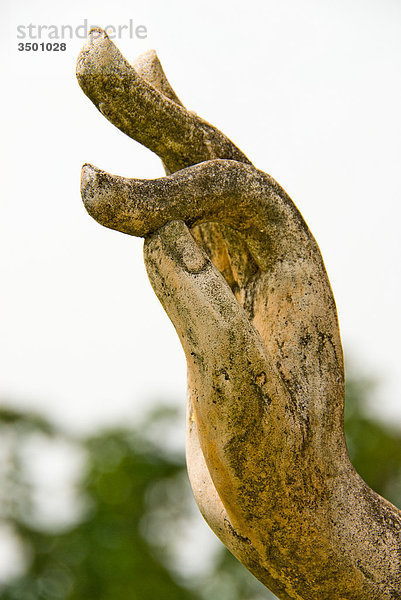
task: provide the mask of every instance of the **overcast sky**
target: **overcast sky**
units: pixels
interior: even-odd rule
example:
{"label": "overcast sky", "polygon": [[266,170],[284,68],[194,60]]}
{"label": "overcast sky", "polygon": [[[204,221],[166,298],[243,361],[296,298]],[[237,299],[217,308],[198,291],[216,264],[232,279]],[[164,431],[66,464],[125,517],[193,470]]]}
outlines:
{"label": "overcast sky", "polygon": [[[164,174],[158,158],[109,124],[84,95],[75,80],[75,59],[84,40],[67,36],[65,52],[18,51],[17,27],[26,33],[28,24],[78,27],[86,25],[142,27],[140,39],[126,29],[116,42],[129,61],[149,48],[156,48],[170,82],[185,105],[224,131],[248,156],[257,167],[271,174],[288,192],[304,216],[320,246],[336,298],[344,347],[351,367],[379,380],[375,401],[378,412],[401,423],[400,274],[401,242],[399,237],[401,132],[401,3],[397,0],[272,0],[240,2],[234,0],[186,2],[179,0],[57,2],[2,0],[2,118],[1,269],[0,394],[16,405],[41,409],[74,427],[89,427],[132,416],[158,398],[184,404],[186,374],[184,356],[173,328],[151,289],[142,261],[142,241],[98,226],[86,213],[81,203],[79,185],[81,164],[88,161],[110,172],[133,177],[157,177]],[[49,41],[42,27],[42,39],[22,41]]]}

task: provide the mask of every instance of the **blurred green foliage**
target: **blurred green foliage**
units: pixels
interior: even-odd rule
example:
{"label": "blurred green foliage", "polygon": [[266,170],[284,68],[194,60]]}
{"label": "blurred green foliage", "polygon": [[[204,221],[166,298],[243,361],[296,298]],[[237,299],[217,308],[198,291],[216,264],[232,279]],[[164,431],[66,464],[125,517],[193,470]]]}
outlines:
{"label": "blurred green foliage", "polygon": [[[189,576],[177,566],[174,556],[182,541],[194,527],[194,506],[185,471],[182,453],[169,449],[161,435],[147,435],[152,431],[176,431],[177,415],[173,411],[159,410],[135,429],[121,428],[75,440],[40,417],[4,409],[0,413],[2,465],[0,472],[0,524],[10,527],[21,545],[26,562],[25,571],[4,584],[0,590],[1,600],[148,600],[158,598],[165,600],[266,600],[274,597],[221,546],[215,550],[209,566],[200,573]],[[346,421],[347,442],[352,462],[370,486],[401,507],[401,432],[373,419],[367,410],[365,401],[370,386],[362,381],[351,381],[347,388]],[[53,444],[63,439],[83,453],[84,466],[75,486],[83,508],[73,522],[54,529],[35,516],[35,492],[30,473],[30,460],[23,447],[42,437],[48,440],[50,450]],[[206,551],[200,546],[199,553]]]}
{"label": "blurred green foliage", "polygon": [[345,428],[348,451],[353,465],[364,480],[377,492],[392,502],[396,506],[401,508],[401,428],[399,423],[392,426],[376,419],[369,410],[368,397],[374,382],[362,379],[350,380],[347,384],[345,410]]}

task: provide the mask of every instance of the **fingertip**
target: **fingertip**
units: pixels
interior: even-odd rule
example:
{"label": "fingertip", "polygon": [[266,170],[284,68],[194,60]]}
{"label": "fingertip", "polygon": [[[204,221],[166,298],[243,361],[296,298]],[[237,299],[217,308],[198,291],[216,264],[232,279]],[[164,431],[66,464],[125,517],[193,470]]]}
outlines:
{"label": "fingertip", "polygon": [[82,166],[81,175],[81,197],[84,205],[89,215],[102,225],[108,226],[112,223],[114,216],[114,212],[112,208],[113,204],[112,199],[105,188],[103,178],[108,175],[92,164],[86,163]]}
{"label": "fingertip", "polygon": [[101,28],[97,26],[94,27],[89,30],[88,38],[93,42],[95,40],[99,38],[104,38],[102,39],[108,38],[106,31]]}
{"label": "fingertip", "polygon": [[89,163],[85,163],[82,167],[81,172],[81,196],[83,201],[85,205],[94,195],[96,185],[97,173],[99,170],[93,165]]}
{"label": "fingertip", "polygon": [[126,62],[120,52],[104,30],[98,27],[91,29],[77,57],[76,70],[76,75],[79,83],[85,94],[89,96],[91,100],[98,104],[92,97],[101,84],[100,80],[96,82],[96,79],[115,74],[119,65]]}

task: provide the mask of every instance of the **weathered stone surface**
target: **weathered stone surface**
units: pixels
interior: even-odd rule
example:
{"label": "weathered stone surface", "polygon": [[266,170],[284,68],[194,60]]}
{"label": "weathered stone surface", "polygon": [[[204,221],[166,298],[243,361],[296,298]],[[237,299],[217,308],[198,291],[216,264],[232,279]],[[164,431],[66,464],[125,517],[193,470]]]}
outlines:
{"label": "weathered stone surface", "polygon": [[83,90],[105,116],[121,130],[159,154],[169,175],[150,181],[112,176],[90,165],[83,165],[82,197],[89,214],[104,226],[145,238],[144,257],[151,283],[180,337],[188,362],[188,471],[198,506],[210,526],[237,558],[281,599],[306,600],[368,600],[401,599],[401,512],[369,488],[352,467],[345,446],[343,431],[344,380],[342,351],[333,296],[317,244],[293,202],[271,177],[253,167],[245,156],[222,133],[180,105],[154,52],[144,54],[132,68],[106,35],[90,36],[78,59],[77,76]]}

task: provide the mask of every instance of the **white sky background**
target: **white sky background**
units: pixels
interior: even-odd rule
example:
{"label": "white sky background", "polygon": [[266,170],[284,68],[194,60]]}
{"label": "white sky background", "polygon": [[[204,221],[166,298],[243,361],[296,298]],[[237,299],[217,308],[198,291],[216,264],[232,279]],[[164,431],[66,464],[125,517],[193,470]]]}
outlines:
{"label": "white sky background", "polygon": [[86,428],[127,418],[159,398],[184,403],[186,371],[184,357],[175,332],[148,283],[142,259],[142,241],[99,226],[86,214],[79,196],[80,165],[88,161],[110,172],[126,176],[151,178],[163,175],[160,159],[113,127],[82,93],[75,79],[75,60],[83,39],[66,40],[67,52],[17,52],[17,24],[79,25],[86,19],[93,25],[145,24],[149,32],[146,40],[123,38],[116,42],[129,61],[149,48],[156,48],[169,79],[184,104],[221,129],[247,154],[257,167],[270,173],[288,192],[304,216],[320,245],[336,298],[345,350],[356,370],[380,379],[375,399],[378,412],[401,423],[400,315],[399,311],[401,242],[399,237],[401,132],[401,3],[397,0],[277,0],[238,2],[233,0],[192,2],[178,0],[55,2],[2,0],[1,10],[2,111],[2,178],[0,240],[1,272],[0,393],[15,405],[41,409],[73,427]]}

